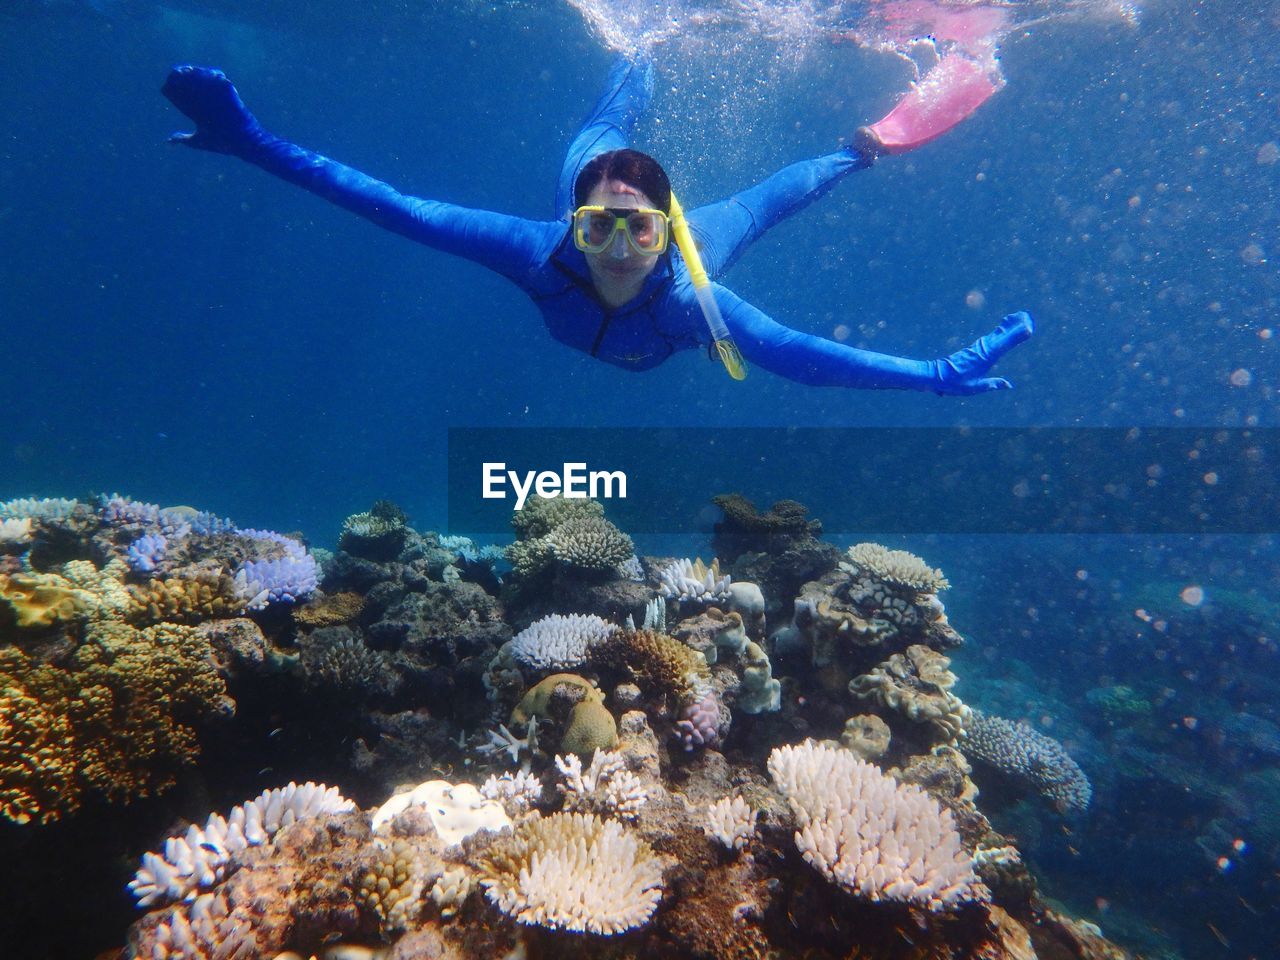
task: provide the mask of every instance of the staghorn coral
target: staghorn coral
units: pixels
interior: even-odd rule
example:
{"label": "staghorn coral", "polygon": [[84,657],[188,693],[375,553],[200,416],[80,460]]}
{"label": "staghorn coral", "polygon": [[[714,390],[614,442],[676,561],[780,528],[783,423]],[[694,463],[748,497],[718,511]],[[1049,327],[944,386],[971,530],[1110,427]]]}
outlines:
{"label": "staghorn coral", "polygon": [[599,573],[608,572],[616,574],[616,567],[634,555],[632,539],[602,517],[574,517],[556,525],[546,538],[551,554],[559,564],[578,571]]}
{"label": "staghorn coral", "polygon": [[128,886],[140,907],[192,899],[195,892],[215,887],[236,865],[236,858],[250,848],[267,844],[282,828],[302,820],[355,810],[354,804],[342,797],[337,789],[309,781],[301,785],[291,782],[284,787],[265,791],[257,797],[233,808],[227,818],[211,813],[203,828],[191,825],[185,833],[171,837],[164,843],[164,854],[149,852],[143,855],[141,866]]}
{"label": "staghorn coral", "polygon": [[908,903],[934,911],[953,910],[966,903],[989,900],[989,893],[975,875],[972,858],[964,853],[951,813],[917,787],[902,785],[847,751],[808,742],[774,749],[767,762],[770,775],[787,800],[797,821],[796,845],[807,862],[853,895],[876,902],[884,900]]}
{"label": "staghorn coral", "polygon": [[540,780],[531,774],[521,771],[514,775],[507,773],[500,775],[492,775],[480,786],[480,793],[484,798],[501,802],[509,813],[522,812],[538,802],[542,796],[542,785]]}
{"label": "staghorn coral", "polygon": [[520,923],[610,936],[647,923],[662,896],[662,865],[647,843],[615,821],[577,813],[560,813],[520,823],[512,837],[498,841],[484,854],[479,863],[481,883],[489,900]]}
{"label": "staghorn coral", "polygon": [[983,761],[1016,780],[1032,787],[1064,814],[1083,814],[1091,802],[1092,788],[1087,776],[1059,742],[1040,733],[1025,723],[1012,721],[973,710],[960,746],[965,756]]}
{"label": "staghorn coral", "polygon": [[903,654],[895,654],[868,673],[850,680],[849,689],[859,699],[868,700],[902,715],[914,723],[927,724],[941,743],[953,744],[963,735],[971,710],[949,691],[957,678],[947,669],[950,659],[923,645],[913,645]]}
{"label": "staghorn coral", "polygon": [[755,836],[759,812],[753,808],[740,796],[726,796],[708,806],[703,830],[706,836],[730,850],[743,850]]}
{"label": "staghorn coral", "polygon": [[610,636],[618,628],[597,616],[576,614],[565,616],[552,614],[535,622],[515,636],[510,643],[510,654],[521,664],[534,670],[563,672],[580,666],[588,659],[592,647]]}
{"label": "staghorn coral", "polygon": [[590,765],[584,772],[580,757],[572,753],[568,757],[555,756],[555,764],[566,782],[557,786],[564,796],[564,810],[593,812],[605,816],[614,815],[621,819],[634,821],[638,816],[640,808],[648,798],[647,792],[639,778],[627,769],[625,759],[620,753],[596,750]]}

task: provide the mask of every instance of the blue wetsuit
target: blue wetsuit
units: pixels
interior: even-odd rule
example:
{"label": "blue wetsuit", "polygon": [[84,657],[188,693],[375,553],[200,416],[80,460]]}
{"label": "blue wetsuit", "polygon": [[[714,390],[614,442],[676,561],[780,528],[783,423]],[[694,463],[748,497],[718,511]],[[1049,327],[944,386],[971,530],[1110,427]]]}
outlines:
{"label": "blue wetsuit", "polygon": [[[554,221],[537,221],[405,196],[381,181],[267,133],[244,106],[234,88],[220,71],[188,66],[172,70],[162,92],[197,124],[197,131],[173,138],[194,147],[232,154],[422,244],[471,259],[509,278],[536,303],[553,338],[601,360],[634,371],[651,369],[679,350],[709,347],[710,337],[683,260],[673,245],[648,276],[636,297],[619,307],[607,307],[595,292],[584,254],[575,248],[569,226],[575,180],[582,167],[597,154],[625,146],[631,129],[652,96],[652,67],[621,61],[612,69],[606,90],[571,145],[557,185]],[[713,289],[726,323],[747,361],[790,379],[813,385],[922,389],[963,395],[1008,387],[1008,381],[984,376],[999,357],[1032,334],[1031,319],[1024,313],[1009,315],[1001,326],[966,349],[940,360],[917,361],[856,349],[783,326],[717,283]],[[693,210],[687,217],[710,278],[718,278],[764,231],[828,191],[845,173],[868,166],[873,158],[849,148],[788,166],[763,182],[724,201]]]}

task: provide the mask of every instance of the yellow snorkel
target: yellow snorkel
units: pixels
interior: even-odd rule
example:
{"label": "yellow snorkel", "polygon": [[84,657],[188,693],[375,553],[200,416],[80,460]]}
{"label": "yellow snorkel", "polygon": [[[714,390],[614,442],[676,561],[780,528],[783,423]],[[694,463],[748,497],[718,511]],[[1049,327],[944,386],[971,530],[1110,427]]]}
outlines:
{"label": "yellow snorkel", "polygon": [[736,380],[743,380],[747,373],[746,364],[723,319],[708,278],[681,207],[673,192],[670,198],[670,226],[677,246],[687,266],[698,302],[710,330],[718,354],[730,376]]}

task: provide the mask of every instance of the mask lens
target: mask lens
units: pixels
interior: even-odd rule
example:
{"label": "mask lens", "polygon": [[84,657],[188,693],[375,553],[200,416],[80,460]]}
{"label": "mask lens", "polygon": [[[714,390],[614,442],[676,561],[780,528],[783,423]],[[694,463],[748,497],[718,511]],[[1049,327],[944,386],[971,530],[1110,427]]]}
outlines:
{"label": "mask lens", "polygon": [[626,222],[629,234],[634,245],[640,252],[647,253],[655,252],[660,247],[660,227],[658,217],[651,213],[634,213],[629,215]]}
{"label": "mask lens", "polygon": [[586,232],[586,239],[590,245],[601,247],[607,244],[612,235],[615,225],[615,218],[610,214],[602,212],[593,212],[587,215]]}

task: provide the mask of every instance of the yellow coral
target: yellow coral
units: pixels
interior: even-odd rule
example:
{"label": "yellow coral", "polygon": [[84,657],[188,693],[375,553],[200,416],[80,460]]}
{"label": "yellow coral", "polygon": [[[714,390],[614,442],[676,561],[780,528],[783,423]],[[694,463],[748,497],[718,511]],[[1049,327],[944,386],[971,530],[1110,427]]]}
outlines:
{"label": "yellow coral", "polygon": [[69,581],[55,574],[16,574],[0,576],[0,597],[9,607],[19,629],[45,628],[72,622],[84,615],[89,605],[89,599]]}
{"label": "yellow coral", "polygon": [[78,793],[74,778],[76,751],[67,717],[51,711],[20,686],[12,685],[0,689],[0,814],[17,823],[27,823],[34,819],[46,824],[78,806]]}
{"label": "yellow coral", "polygon": [[172,578],[150,581],[144,586],[129,586],[135,607],[129,618],[139,622],[173,621],[193,623],[209,619],[222,619],[240,616],[244,611],[244,601],[237,598],[233,579],[225,573],[207,573],[194,578]]}
{"label": "yellow coral", "polygon": [[113,799],[148,796],[162,791],[173,783],[172,767],[192,763],[200,750],[190,722],[235,709],[213,664],[208,646],[193,627],[164,623],[138,630],[119,623],[105,623],[92,627],[72,658],[81,695],[69,705],[69,714],[81,740],[80,770],[83,781]]}
{"label": "yellow coral", "polygon": [[512,724],[526,725],[533,717],[547,717],[552,715],[552,698],[559,697],[572,705],[568,713],[567,725],[560,747],[561,752],[578,754],[589,757],[598,749],[608,750],[616,746],[618,739],[616,722],[610,712],[604,705],[602,695],[588,680],[573,674],[555,674],[544,679],[529,690],[511,714]]}

